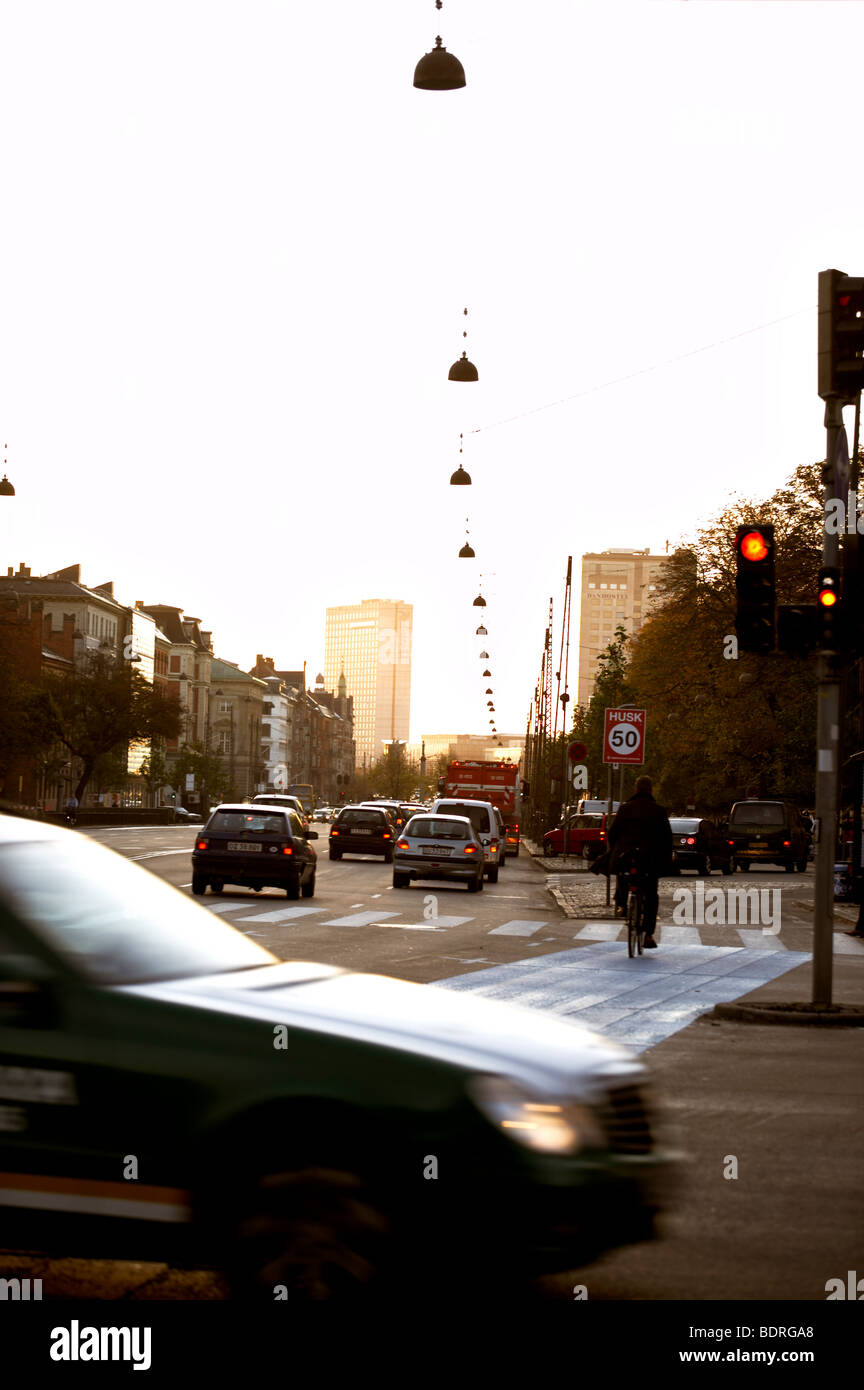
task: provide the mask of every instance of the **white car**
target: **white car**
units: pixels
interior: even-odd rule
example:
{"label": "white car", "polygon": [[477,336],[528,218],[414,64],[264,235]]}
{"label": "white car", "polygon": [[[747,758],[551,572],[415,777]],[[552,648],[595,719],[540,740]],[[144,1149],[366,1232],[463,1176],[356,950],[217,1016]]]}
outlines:
{"label": "white car", "polygon": [[484,865],[484,850],[478,834],[467,817],[429,814],[414,815],[401,832],[394,849],[393,889],[407,888],[412,880],[432,880],[451,879],[465,882],[469,892],[475,893],[483,889]]}
{"label": "white car", "polygon": [[430,813],[451,816],[467,817],[477,833],[484,851],[486,877],[490,883],[497,883],[502,853],[496,810],[492,803],[476,800],[443,798],[435,801],[430,809]]}

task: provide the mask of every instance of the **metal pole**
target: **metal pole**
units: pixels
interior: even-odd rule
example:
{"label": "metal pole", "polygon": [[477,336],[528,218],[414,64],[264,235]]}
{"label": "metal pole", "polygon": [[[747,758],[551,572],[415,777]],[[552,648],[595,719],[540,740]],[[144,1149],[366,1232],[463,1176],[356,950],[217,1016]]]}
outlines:
{"label": "metal pole", "polygon": [[[836,849],[840,683],[835,655],[820,650],[818,654],[817,725],[816,821],[817,838],[815,872],[812,1001],[815,1006],[828,1007],[832,1000],[834,877],[834,860]],[[825,474],[825,503],[839,494],[836,472],[836,455],[843,427],[842,401],[829,397],[825,407],[827,450]],[[839,536],[823,525],[823,565],[837,566],[839,553]]]}
{"label": "metal pole", "polygon": [[[611,824],[612,814],[613,773],[611,764],[608,765],[607,789],[607,847],[608,845],[608,828]],[[611,885],[611,873],[607,872],[606,879],[606,906],[610,905]]]}

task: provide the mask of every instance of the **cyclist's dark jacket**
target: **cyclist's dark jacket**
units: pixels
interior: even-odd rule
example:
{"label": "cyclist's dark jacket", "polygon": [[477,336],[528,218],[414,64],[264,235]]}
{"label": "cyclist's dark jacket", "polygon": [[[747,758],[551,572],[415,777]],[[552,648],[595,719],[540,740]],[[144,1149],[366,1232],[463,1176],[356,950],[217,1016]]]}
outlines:
{"label": "cyclist's dark jacket", "polygon": [[673,839],[667,811],[656,802],[649,792],[640,792],[631,797],[618,811],[609,829],[608,839],[611,849],[610,869],[614,872],[619,863],[637,849],[642,852],[644,867],[658,876],[668,873],[673,857]]}

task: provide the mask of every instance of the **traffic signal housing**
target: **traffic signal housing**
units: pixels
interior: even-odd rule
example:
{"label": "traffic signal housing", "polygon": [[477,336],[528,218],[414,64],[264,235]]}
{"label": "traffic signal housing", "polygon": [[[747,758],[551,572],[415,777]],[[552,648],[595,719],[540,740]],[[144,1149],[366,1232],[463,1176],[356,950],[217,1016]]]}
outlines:
{"label": "traffic signal housing", "polygon": [[818,393],[823,399],[836,398],[844,402],[854,401],[864,387],[864,278],[854,278],[832,268],[819,273],[818,322]]}
{"label": "traffic signal housing", "polygon": [[775,597],[774,528],[772,524],[739,525],[736,534],[736,592],[737,596],[736,629],[739,650],[766,654],[774,649]]}
{"label": "traffic signal housing", "polygon": [[817,600],[817,606],[819,617],[819,646],[825,652],[842,652],[845,646],[845,617],[841,585],[841,571],[834,567],[824,567],[820,570]]}

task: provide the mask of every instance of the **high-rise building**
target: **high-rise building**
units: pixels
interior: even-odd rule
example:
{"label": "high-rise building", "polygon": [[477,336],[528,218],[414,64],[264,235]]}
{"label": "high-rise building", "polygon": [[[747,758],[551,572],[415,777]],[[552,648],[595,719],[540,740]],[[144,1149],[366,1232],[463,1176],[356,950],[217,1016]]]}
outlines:
{"label": "high-rise building", "polygon": [[373,599],[356,604],[326,609],[325,656],[324,675],[327,688],[334,691],[343,673],[354,700],[354,732],[357,767],[371,766],[385,754],[387,744],[394,740],[407,743],[409,732],[413,605],[401,601]]}
{"label": "high-rise building", "polygon": [[582,556],[578,681],[578,704],[583,705],[590,701],[597,672],[599,654],[613,641],[616,626],[622,625],[630,636],[637,632],[650,611],[656,595],[659,572],[669,556],[649,554],[648,550],[616,548],[597,553],[587,553]]}

